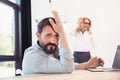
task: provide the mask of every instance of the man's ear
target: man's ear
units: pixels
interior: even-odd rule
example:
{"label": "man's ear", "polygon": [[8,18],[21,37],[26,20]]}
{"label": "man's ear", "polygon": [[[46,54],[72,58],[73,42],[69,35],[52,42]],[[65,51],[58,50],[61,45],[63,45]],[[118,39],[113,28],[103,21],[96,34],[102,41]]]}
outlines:
{"label": "man's ear", "polygon": [[40,33],[36,32],[37,39],[38,38],[40,37]]}

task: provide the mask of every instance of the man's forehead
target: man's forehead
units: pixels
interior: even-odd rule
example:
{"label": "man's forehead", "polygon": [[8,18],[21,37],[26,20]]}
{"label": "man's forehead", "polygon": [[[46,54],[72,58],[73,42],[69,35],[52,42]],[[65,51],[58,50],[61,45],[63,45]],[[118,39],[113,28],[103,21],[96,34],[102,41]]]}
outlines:
{"label": "man's forehead", "polygon": [[45,33],[52,33],[56,34],[54,30],[48,25],[44,27],[42,32]]}
{"label": "man's forehead", "polygon": [[54,30],[50,27],[52,26],[46,25],[43,29],[42,33],[43,32],[45,31],[49,32]]}

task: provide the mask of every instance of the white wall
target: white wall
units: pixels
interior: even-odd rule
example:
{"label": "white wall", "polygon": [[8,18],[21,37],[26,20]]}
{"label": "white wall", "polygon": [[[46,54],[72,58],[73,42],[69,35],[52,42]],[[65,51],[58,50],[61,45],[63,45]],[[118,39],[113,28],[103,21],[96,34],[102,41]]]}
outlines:
{"label": "white wall", "polygon": [[[110,67],[112,66],[112,64],[116,49],[118,44],[120,44],[120,8],[119,10],[120,4],[120,0],[51,0],[53,5],[54,5],[53,8],[57,10],[59,13],[61,17],[63,22],[67,21],[67,23],[63,25],[67,33],[69,40],[69,44],[73,45],[72,44],[70,40],[69,33],[72,32],[73,29],[75,29],[77,23],[76,23],[78,18],[81,17],[85,17],[83,16],[89,17],[92,21],[92,29],[96,40],[97,46],[97,50],[94,56],[96,55],[103,58],[105,62],[105,66]],[[31,1],[32,5],[32,24],[33,30],[33,43],[35,43],[36,39],[35,35],[37,23],[36,24],[35,19],[38,19],[39,21],[43,18],[48,16],[52,16],[52,15],[49,8],[49,0],[33,0]]]}

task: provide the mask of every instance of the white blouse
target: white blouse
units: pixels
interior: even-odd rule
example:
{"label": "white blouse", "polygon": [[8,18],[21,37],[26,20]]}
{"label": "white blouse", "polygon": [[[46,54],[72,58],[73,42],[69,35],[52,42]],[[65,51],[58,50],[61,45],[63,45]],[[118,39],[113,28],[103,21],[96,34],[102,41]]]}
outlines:
{"label": "white blouse", "polygon": [[74,41],[74,51],[87,52],[93,49],[95,44],[93,37],[94,36],[87,31],[83,32],[85,33],[80,32],[75,34]]}

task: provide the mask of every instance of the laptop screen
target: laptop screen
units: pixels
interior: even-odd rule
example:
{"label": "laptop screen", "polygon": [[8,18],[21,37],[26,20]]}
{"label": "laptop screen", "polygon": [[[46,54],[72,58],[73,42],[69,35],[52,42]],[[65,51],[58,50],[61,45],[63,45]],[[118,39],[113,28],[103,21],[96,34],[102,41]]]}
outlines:
{"label": "laptop screen", "polygon": [[116,52],[113,63],[112,68],[115,68],[120,69],[120,45],[118,45],[117,48]]}

